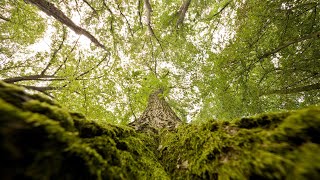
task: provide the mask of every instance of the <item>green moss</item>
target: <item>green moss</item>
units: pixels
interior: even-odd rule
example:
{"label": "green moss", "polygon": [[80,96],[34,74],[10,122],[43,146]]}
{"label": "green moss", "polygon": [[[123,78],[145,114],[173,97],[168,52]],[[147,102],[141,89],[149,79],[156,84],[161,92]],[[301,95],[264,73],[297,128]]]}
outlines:
{"label": "green moss", "polygon": [[320,160],[318,155],[320,151],[319,139],[320,129],[320,107],[311,107],[306,109],[288,112],[263,114],[258,116],[239,119],[230,122],[213,120],[200,124],[185,124],[173,131],[162,129],[159,134],[151,133],[137,133],[132,128],[87,120],[82,114],[69,112],[49,99],[40,96],[27,94],[22,88],[0,83],[0,154],[5,154],[1,158],[0,174],[2,179],[125,179],[320,179]]}
{"label": "green moss", "polygon": [[249,117],[241,118],[240,120],[236,121],[236,125],[241,128],[246,128],[248,129],[260,127],[265,128],[273,128],[277,126],[283,120],[288,116],[291,114],[288,112],[284,112],[282,113],[270,113],[258,115],[255,117]]}
{"label": "green moss", "polygon": [[[61,107],[42,99],[32,99],[35,97],[23,91],[23,89],[11,89],[10,85],[4,87],[0,87],[0,92],[4,92],[0,99],[0,153],[6,155],[1,160],[1,164],[6,165],[0,168],[1,177],[5,179],[96,179],[166,179],[168,176],[150,147],[154,148],[153,137],[146,134],[140,134],[135,132],[132,128],[123,126],[118,126],[86,120],[83,115],[76,113],[70,113]],[[22,96],[16,96],[17,93]]]}
{"label": "green moss", "polygon": [[[312,177],[312,179],[318,179],[320,175],[318,170],[320,161],[316,158],[314,163],[311,158],[306,158],[307,162],[301,161],[304,156],[309,157],[316,151],[320,152],[319,143],[319,129],[320,123],[319,108],[314,107],[308,109],[290,112],[264,114],[259,116],[236,120],[232,123],[228,123],[221,121],[212,121],[201,124],[191,124],[179,127],[177,132],[163,132],[160,145],[161,146],[160,159],[166,170],[170,174],[172,179],[284,179],[288,177]],[[312,143],[310,150],[304,147],[307,143]],[[294,171],[300,165],[300,171]]]}
{"label": "green moss", "polygon": [[49,104],[45,102],[41,102],[37,100],[30,100],[26,102],[24,102],[22,108],[25,110],[32,111],[30,112],[42,114],[46,116],[51,119],[56,120],[60,122],[62,127],[63,127],[70,130],[71,129],[74,127],[74,123],[72,118],[68,111],[62,108],[55,106]]}
{"label": "green moss", "polygon": [[303,143],[307,141],[309,141],[320,144],[320,109],[315,107],[314,107],[306,109],[302,110],[301,110],[285,119],[283,123],[282,123],[274,134],[275,138],[281,141],[292,142],[290,143],[298,144],[298,145]]}

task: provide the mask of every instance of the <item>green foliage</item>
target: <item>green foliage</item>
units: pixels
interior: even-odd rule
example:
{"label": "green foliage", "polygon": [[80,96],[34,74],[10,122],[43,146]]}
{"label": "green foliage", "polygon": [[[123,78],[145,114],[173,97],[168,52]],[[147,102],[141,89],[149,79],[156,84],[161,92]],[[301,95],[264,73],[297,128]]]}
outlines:
{"label": "green foliage", "polygon": [[1,42],[0,47],[1,53],[9,56],[14,53],[14,49],[12,49],[15,45],[15,43],[24,46],[32,44],[36,42],[36,40],[43,36],[46,27],[45,22],[37,13],[36,8],[27,4],[21,0],[15,1],[9,1],[5,0],[0,3],[0,7],[1,17],[5,18],[6,20],[0,21],[0,28],[1,32],[0,37]]}

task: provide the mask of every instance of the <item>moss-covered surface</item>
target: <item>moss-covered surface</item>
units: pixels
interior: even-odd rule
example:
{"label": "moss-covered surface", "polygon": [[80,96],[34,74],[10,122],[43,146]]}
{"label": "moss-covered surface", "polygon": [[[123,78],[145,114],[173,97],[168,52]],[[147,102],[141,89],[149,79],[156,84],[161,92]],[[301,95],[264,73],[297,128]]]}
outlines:
{"label": "moss-covered surface", "polygon": [[77,180],[84,179],[165,179],[169,177],[153,152],[154,148],[153,137],[149,135],[136,133],[132,128],[126,127],[115,126],[108,124],[101,124],[87,120],[81,114],[68,112],[67,110],[61,107],[55,102],[43,96],[27,94],[23,89],[10,85],[4,83],[0,83],[0,152],[1,156],[0,175],[0,179],[37,179],[41,180],[50,179],[73,179]]}
{"label": "moss-covered surface", "polygon": [[201,124],[192,124],[182,125],[174,131],[162,130],[160,134],[137,133],[131,127],[110,125],[106,123],[99,123],[88,120],[81,114],[69,112],[55,102],[41,95],[33,95],[26,93],[23,89],[0,82],[0,175],[0,179],[121,179],[320,179],[320,108],[316,107],[290,112],[272,113],[230,121],[211,121]]}
{"label": "moss-covered surface", "polygon": [[238,119],[231,122],[217,121],[213,121],[195,125],[191,124],[179,127],[176,132],[163,132],[163,138],[160,144],[161,150],[161,155],[160,160],[165,166],[165,170],[174,179],[300,179],[320,179],[320,109],[317,107],[310,108],[291,112],[263,114],[255,117]]}

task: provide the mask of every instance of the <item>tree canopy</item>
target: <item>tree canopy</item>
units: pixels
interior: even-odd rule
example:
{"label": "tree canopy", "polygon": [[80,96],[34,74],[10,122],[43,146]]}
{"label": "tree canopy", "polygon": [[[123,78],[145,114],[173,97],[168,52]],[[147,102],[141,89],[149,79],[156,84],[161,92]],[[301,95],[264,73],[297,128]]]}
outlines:
{"label": "tree canopy", "polygon": [[63,1],[51,0],[2,0],[0,4],[0,80],[45,93],[70,109],[81,112],[89,118],[125,124],[139,117],[147,104],[149,94],[156,89],[164,88],[163,95],[182,121],[204,121],[214,116],[218,118],[231,118],[276,110],[298,108],[320,103],[320,3],[315,0],[196,0],[111,0],[67,0]]}

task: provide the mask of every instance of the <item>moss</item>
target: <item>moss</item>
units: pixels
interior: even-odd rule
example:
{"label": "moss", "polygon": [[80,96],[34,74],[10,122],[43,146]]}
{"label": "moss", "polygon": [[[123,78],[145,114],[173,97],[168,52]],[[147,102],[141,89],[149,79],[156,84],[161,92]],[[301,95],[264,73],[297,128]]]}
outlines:
{"label": "moss", "polygon": [[[308,109],[289,112],[264,114],[259,116],[236,120],[231,123],[227,123],[223,121],[212,121],[201,124],[191,124],[179,127],[176,133],[172,132],[163,132],[160,145],[162,147],[160,151],[160,159],[172,179],[284,179],[290,177],[313,177],[310,179],[318,179],[320,175],[318,170],[320,161],[317,158],[313,163],[310,157],[307,161],[302,161],[303,156],[309,157],[317,151],[320,152],[319,145],[319,127],[320,123],[319,108],[313,107]],[[310,143],[312,144],[310,149],[303,147]],[[294,171],[297,167],[301,171]]]}
{"label": "moss", "polygon": [[[2,165],[0,167],[1,179],[131,179],[166,179],[168,176],[150,147],[154,148],[153,137],[146,134],[141,134],[137,133],[130,127],[110,125],[111,124],[94,122],[86,119],[83,115],[76,113],[70,113],[61,107],[42,99],[33,99],[35,96],[29,94],[19,88],[13,89],[8,85],[0,87],[2,94],[0,101],[0,153],[6,155],[1,158]],[[22,96],[16,96],[17,93]]]}
{"label": "moss", "polygon": [[232,121],[222,121],[214,120],[199,124],[185,124],[173,131],[162,129],[159,134],[151,133],[139,133],[129,127],[112,125],[107,123],[90,121],[81,114],[68,111],[54,102],[44,97],[29,94],[22,89],[0,82],[0,153],[6,155],[1,157],[0,173],[2,179],[143,179],[320,179],[320,160],[318,154],[320,150],[319,140],[320,128],[320,107],[311,107],[306,109],[288,112],[264,114]]}
{"label": "moss", "polygon": [[279,140],[280,141],[284,141],[293,143],[298,145],[303,143],[307,141],[309,141],[320,144],[320,109],[315,107],[314,107],[306,109],[302,110],[301,110],[285,119],[283,123],[282,123],[274,134],[275,138]]}
{"label": "moss", "polygon": [[248,129],[260,127],[265,128],[273,128],[277,126],[283,120],[288,116],[291,114],[289,112],[285,112],[283,113],[270,113],[258,115],[255,117],[248,117],[242,118],[236,122],[236,125],[241,128],[246,128]]}
{"label": "moss", "polygon": [[74,123],[72,118],[68,111],[62,108],[48,104],[47,102],[41,102],[37,100],[30,100],[26,102],[24,102],[22,108],[25,110],[32,111],[30,112],[42,114],[46,116],[51,119],[56,120],[61,123],[61,126],[67,129],[71,129],[74,127]]}

